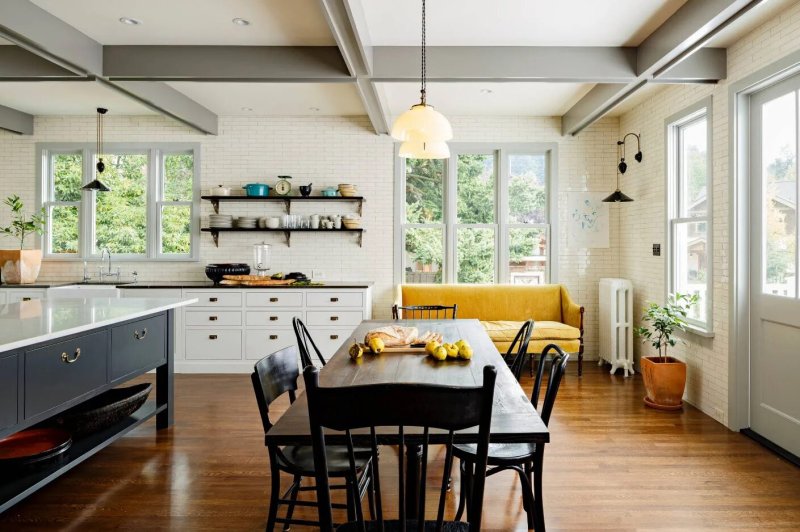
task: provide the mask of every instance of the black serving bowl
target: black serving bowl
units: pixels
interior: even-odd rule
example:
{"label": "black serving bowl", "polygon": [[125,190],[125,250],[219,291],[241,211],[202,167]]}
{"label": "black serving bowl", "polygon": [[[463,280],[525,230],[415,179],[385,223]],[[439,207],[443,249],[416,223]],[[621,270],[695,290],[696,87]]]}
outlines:
{"label": "black serving bowl", "polygon": [[213,281],[215,285],[219,284],[224,275],[247,275],[250,273],[250,269],[249,265],[242,263],[221,263],[219,264],[208,264],[205,269],[206,276]]}
{"label": "black serving bowl", "polygon": [[312,185],[301,185],[300,187],[299,185],[299,190],[302,196],[306,197],[310,195],[312,191]]}

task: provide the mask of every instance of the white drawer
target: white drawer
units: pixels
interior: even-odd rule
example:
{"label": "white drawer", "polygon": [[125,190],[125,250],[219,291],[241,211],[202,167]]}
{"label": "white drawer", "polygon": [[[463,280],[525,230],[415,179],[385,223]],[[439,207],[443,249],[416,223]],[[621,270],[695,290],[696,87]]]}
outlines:
{"label": "white drawer", "polygon": [[248,311],[246,314],[246,322],[247,326],[266,326],[291,327],[293,318],[297,317],[302,319],[302,311],[272,311],[267,310],[263,311]]}
{"label": "white drawer", "polygon": [[342,345],[353,340],[352,333],[355,328],[310,328],[309,332],[315,343],[320,350],[325,359],[329,360]]}
{"label": "white drawer", "polygon": [[242,323],[242,311],[217,310],[185,310],[185,324],[189,326],[240,326]]}
{"label": "white drawer", "polygon": [[363,292],[333,292],[312,290],[307,293],[307,307],[362,307],[364,303]]}
{"label": "white drawer", "polygon": [[0,305],[3,305],[7,303],[7,295],[5,291],[1,290],[0,291]]}
{"label": "white drawer", "polygon": [[153,289],[131,288],[120,287],[120,296],[124,298],[176,298],[180,299],[182,297],[182,293],[181,289]]}
{"label": "white drawer", "polygon": [[8,303],[15,303],[25,301],[40,300],[45,298],[45,291],[43,290],[9,289],[7,293],[8,295]]}
{"label": "white drawer", "polygon": [[303,303],[303,293],[299,291],[289,291],[292,289],[284,289],[280,290],[266,290],[248,291],[246,294],[246,303],[248,307],[302,307]]}
{"label": "white drawer", "polygon": [[309,327],[316,326],[357,326],[363,319],[363,311],[341,311],[337,310],[319,311],[307,311],[307,324]]}
{"label": "white drawer", "polygon": [[275,329],[248,329],[245,333],[245,359],[258,360],[269,354],[291,346],[296,345],[296,339],[292,329],[280,328]]}
{"label": "white drawer", "polygon": [[187,329],[185,336],[185,347],[186,359],[213,360],[238,360],[242,358],[242,330],[208,329]]}
{"label": "white drawer", "polygon": [[225,289],[210,291],[184,291],[183,295],[188,298],[197,298],[198,302],[190,305],[196,307],[240,307],[242,303],[242,293],[238,291],[230,292]]}

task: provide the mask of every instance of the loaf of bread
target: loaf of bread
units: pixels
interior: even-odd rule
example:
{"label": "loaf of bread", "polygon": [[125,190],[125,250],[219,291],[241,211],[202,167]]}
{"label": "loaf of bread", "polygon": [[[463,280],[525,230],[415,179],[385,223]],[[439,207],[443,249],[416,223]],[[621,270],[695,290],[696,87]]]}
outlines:
{"label": "loaf of bread", "polygon": [[370,340],[374,338],[380,338],[386,347],[401,346],[406,346],[411,344],[414,339],[418,337],[418,329],[415,327],[406,327],[395,325],[388,325],[369,331],[365,336],[364,343],[368,345]]}

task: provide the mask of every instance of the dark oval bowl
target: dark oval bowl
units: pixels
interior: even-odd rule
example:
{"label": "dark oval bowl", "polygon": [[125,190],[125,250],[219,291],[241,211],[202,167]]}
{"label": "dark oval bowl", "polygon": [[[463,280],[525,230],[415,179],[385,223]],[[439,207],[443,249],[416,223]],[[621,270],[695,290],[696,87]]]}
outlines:
{"label": "dark oval bowl", "polygon": [[299,190],[302,196],[308,196],[310,195],[312,191],[312,187],[309,185],[301,185],[300,187],[299,185]]}
{"label": "dark oval bowl", "polygon": [[224,275],[247,275],[251,272],[249,265],[242,263],[221,263],[219,264],[210,264],[205,267],[205,274],[215,285],[220,283]]}

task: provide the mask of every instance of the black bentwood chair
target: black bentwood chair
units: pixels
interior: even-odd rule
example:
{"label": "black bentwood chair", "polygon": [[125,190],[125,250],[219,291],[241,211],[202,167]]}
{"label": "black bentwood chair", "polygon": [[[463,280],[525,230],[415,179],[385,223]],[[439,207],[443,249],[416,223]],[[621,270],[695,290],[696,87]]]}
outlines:
{"label": "black bentwood chair", "polygon": [[[528,527],[540,532],[545,532],[542,495],[542,476],[544,444],[521,443],[519,444],[491,444],[489,448],[487,477],[505,470],[513,470],[518,473],[522,487],[523,499],[523,506],[527,513]],[[537,411],[539,393],[542,381],[546,355],[552,350],[556,351],[551,367],[544,400],[540,414],[544,424],[548,425],[562,378],[565,372],[569,356],[554,344],[548,344],[542,352],[531,398],[531,403]],[[456,519],[461,518],[465,505],[469,514],[469,503],[467,498],[475,471],[482,471],[484,466],[476,465],[482,462],[474,445],[459,445],[454,446],[454,455],[460,460],[461,474],[461,494]]]}
{"label": "black bentwood chair", "polygon": [[[480,529],[493,395],[497,373],[493,366],[485,366],[483,372],[483,385],[479,387],[453,387],[449,386],[393,383],[331,388],[320,388],[318,368],[307,367],[304,372],[316,471],[321,530],[331,532],[333,528],[328,476],[329,465],[325,429],[345,432],[340,436],[346,440],[352,471],[357,467],[353,429],[365,429],[357,436],[371,443],[374,474],[376,518],[370,521],[364,519],[363,512],[356,508],[356,519],[338,528],[341,532],[358,531],[476,531]],[[479,426],[475,458],[478,468],[472,480],[471,500],[468,511],[468,523],[444,520],[446,489],[453,458],[454,431]],[[376,427],[394,427],[399,433],[398,473],[399,483],[399,520],[384,520],[378,461],[378,442]],[[446,451],[436,521],[425,521],[427,462],[431,428],[435,432],[436,443],[444,442]],[[405,496],[404,447],[407,442],[421,446],[421,468],[417,515],[407,516]],[[409,426],[419,429],[409,435]]]}
{"label": "black bentwood chair", "polygon": [[521,373],[530,340],[534,327],[534,320],[527,320],[521,327],[515,337],[504,356],[504,359],[518,382],[521,377]]}
{"label": "black bentwood chair", "polygon": [[434,320],[445,319],[456,319],[457,313],[457,303],[451,306],[433,305],[400,306],[396,304],[392,306],[392,316],[394,320],[403,319],[423,320],[430,319]]}
{"label": "black bentwood chair", "polygon": [[[313,450],[311,446],[284,446],[268,445],[270,465],[271,486],[270,503],[266,531],[272,531],[276,523],[281,523],[287,531],[291,524],[319,526],[319,522],[292,518],[295,506],[317,506],[317,502],[297,501],[298,492],[315,490],[315,486],[301,486],[302,477],[315,477]],[[257,362],[251,377],[265,434],[272,426],[269,416],[269,405],[285,393],[289,394],[290,401],[294,403],[299,373],[296,347],[292,346],[268,355]],[[351,462],[347,447],[331,446],[327,448],[328,475],[344,479],[345,483],[334,488],[347,490],[347,505],[337,504],[336,508],[347,508],[349,518],[354,518],[356,505],[360,508],[360,501],[366,492],[369,498],[371,514],[374,510],[374,495],[371,483],[371,453],[357,452],[355,462]],[[284,494],[280,495],[280,472],[288,473],[293,476],[292,484]],[[277,517],[278,505],[288,505],[285,517]]]}
{"label": "black bentwood chair", "polygon": [[325,366],[326,362],[319,349],[314,342],[308,330],[303,322],[299,318],[295,317],[292,321],[294,331],[300,353],[301,362],[303,367],[314,365],[309,347],[313,348],[315,354],[320,363],[320,366]]}

